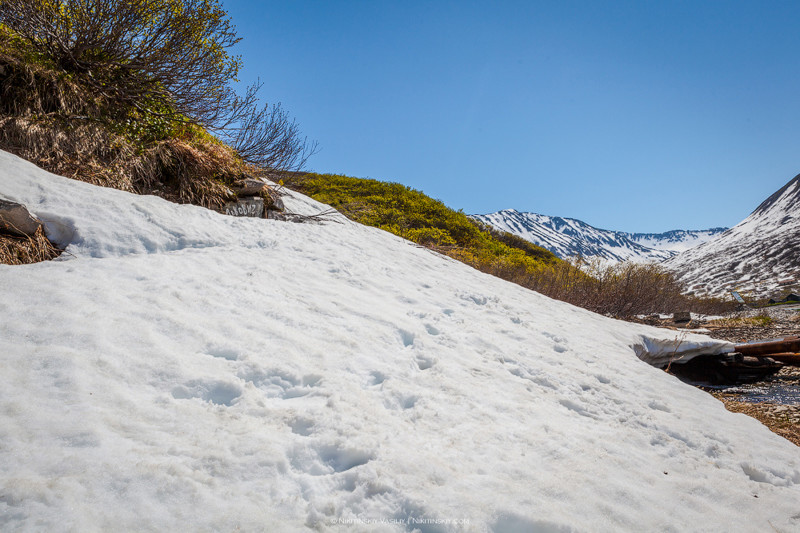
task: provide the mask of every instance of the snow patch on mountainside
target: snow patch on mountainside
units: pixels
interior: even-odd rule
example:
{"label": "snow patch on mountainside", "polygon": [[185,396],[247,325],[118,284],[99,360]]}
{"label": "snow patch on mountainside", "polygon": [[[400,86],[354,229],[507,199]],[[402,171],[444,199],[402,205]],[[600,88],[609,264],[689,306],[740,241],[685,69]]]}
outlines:
{"label": "snow patch on mountainside", "polygon": [[800,176],[797,176],[766,200],[746,219],[712,241],[692,249],[666,262],[665,266],[674,270],[693,292],[723,297],[728,290],[737,289],[748,292],[757,297],[772,295],[780,291],[779,284],[791,280],[800,281]]}
{"label": "snow patch on mountainside", "polygon": [[631,240],[647,248],[658,250],[666,250],[677,254],[709,241],[713,239],[728,229],[719,227],[706,230],[673,230],[661,233],[623,233]]}
{"label": "snow patch on mountainside", "polygon": [[579,255],[587,258],[596,257],[611,261],[660,262],[674,256],[683,251],[713,238],[725,228],[716,228],[708,230],[675,230],[657,234],[631,233],[599,229],[577,219],[557,217],[517,211],[512,208],[494,213],[483,215],[471,215],[475,218],[500,230],[509,232],[545,248],[562,258],[574,257]]}
{"label": "snow patch on mountainside", "polygon": [[[389,234],[342,219],[309,225],[228,217],[199,208],[89,185],[49,174],[0,151],[0,197],[26,204],[68,250],[60,260],[0,270],[0,530],[49,531],[492,531],[795,531],[800,529],[800,462],[796,447],[748,417],[727,412],[719,401],[636,358],[678,357],[690,351],[723,352],[730,345],[709,338],[616,321],[553,300],[482,273]],[[328,208],[298,194],[286,199],[291,210],[311,214]]]}

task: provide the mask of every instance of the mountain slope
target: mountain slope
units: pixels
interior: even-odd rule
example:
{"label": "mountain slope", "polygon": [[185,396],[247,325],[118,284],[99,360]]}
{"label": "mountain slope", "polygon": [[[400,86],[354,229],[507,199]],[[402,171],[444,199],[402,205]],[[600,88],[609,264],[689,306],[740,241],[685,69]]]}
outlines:
{"label": "mountain slope", "polygon": [[676,230],[658,234],[645,234],[621,232],[599,229],[579,220],[524,212],[509,209],[490,214],[482,215],[473,215],[474,218],[502,230],[519,236],[551,251],[562,259],[580,255],[584,257],[598,257],[613,261],[660,262],[676,255],[682,251],[712,238],[717,234],[723,232],[723,228],[696,231]]}
{"label": "mountain slope", "polygon": [[743,221],[714,240],[687,251],[666,262],[665,266],[676,271],[680,279],[686,283],[692,291],[702,294],[724,295],[726,291],[736,288],[751,292],[755,296],[768,296],[777,291],[780,282],[789,279],[800,279],[800,174],[764,201]]}
{"label": "mountain slope", "polygon": [[728,229],[726,228],[719,227],[706,230],[673,230],[661,233],[622,233],[633,241],[647,248],[658,250],[664,250],[672,252],[676,255],[713,239]]}
{"label": "mountain slope", "polygon": [[[48,174],[0,152],[0,195],[24,203],[45,221],[50,236],[69,246],[63,260],[20,267],[0,266],[0,480],[0,530],[379,531],[580,531],[797,530],[800,472],[797,448],[750,418],[727,412],[720,402],[636,358],[725,350],[729,345],[694,334],[677,340],[673,332],[608,319],[506,283],[384,232],[337,218],[313,225],[228,217],[199,208],[97,187]],[[308,215],[328,208],[297,194],[286,199],[287,209]]]}

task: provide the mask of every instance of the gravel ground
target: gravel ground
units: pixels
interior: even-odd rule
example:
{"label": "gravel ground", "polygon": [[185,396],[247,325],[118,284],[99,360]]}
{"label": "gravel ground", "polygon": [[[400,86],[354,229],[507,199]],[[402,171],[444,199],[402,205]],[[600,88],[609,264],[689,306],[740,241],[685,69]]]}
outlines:
{"label": "gravel ground", "polygon": [[[800,306],[783,306],[779,307],[746,310],[713,320],[696,319],[688,324],[681,324],[680,328],[703,329],[712,337],[738,343],[779,338],[796,335],[800,337]],[[728,410],[748,415],[758,420],[777,434],[800,446],[800,405],[787,405],[765,402],[748,402],[739,389],[732,389],[731,393],[724,390],[710,391],[711,394],[723,402]],[[766,386],[778,380],[787,386],[800,388],[800,367],[786,366],[769,381],[756,384]],[[640,321],[671,329],[678,329],[670,320],[643,319]]]}

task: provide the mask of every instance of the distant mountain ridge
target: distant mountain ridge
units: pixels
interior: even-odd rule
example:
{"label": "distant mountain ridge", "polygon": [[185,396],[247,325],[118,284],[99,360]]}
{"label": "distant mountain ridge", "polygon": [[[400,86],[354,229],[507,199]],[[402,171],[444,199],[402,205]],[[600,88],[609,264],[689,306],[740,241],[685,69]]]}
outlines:
{"label": "distant mountain ridge", "polygon": [[721,295],[734,288],[748,292],[757,297],[775,294],[785,286],[797,286],[800,276],[800,175],[798,175],[760,204],[747,218],[712,241],[703,244],[665,262],[665,267],[673,269],[692,291],[700,294]]}
{"label": "distant mountain ridge", "polygon": [[584,257],[598,257],[611,261],[660,262],[664,261],[682,252],[707,241],[724,232],[727,228],[714,228],[706,230],[673,230],[661,233],[631,233],[600,229],[576,219],[544,215],[509,209],[483,215],[471,215],[475,219],[501,230],[509,232],[545,248],[562,258],[574,257],[580,255]]}

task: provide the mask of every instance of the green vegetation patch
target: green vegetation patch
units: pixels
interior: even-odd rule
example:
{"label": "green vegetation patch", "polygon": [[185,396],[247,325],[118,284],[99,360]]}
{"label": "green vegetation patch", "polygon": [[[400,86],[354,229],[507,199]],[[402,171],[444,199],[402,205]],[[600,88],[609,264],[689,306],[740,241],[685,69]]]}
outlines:
{"label": "green vegetation patch", "polygon": [[495,272],[500,268],[505,270],[524,271],[530,274],[538,272],[544,267],[561,262],[551,252],[512,235],[496,231],[472,219],[462,212],[451,209],[442,202],[401,184],[329,174],[307,174],[296,180],[295,188],[319,201],[330,205],[352,220],[387,231],[465,262],[482,270]]}

